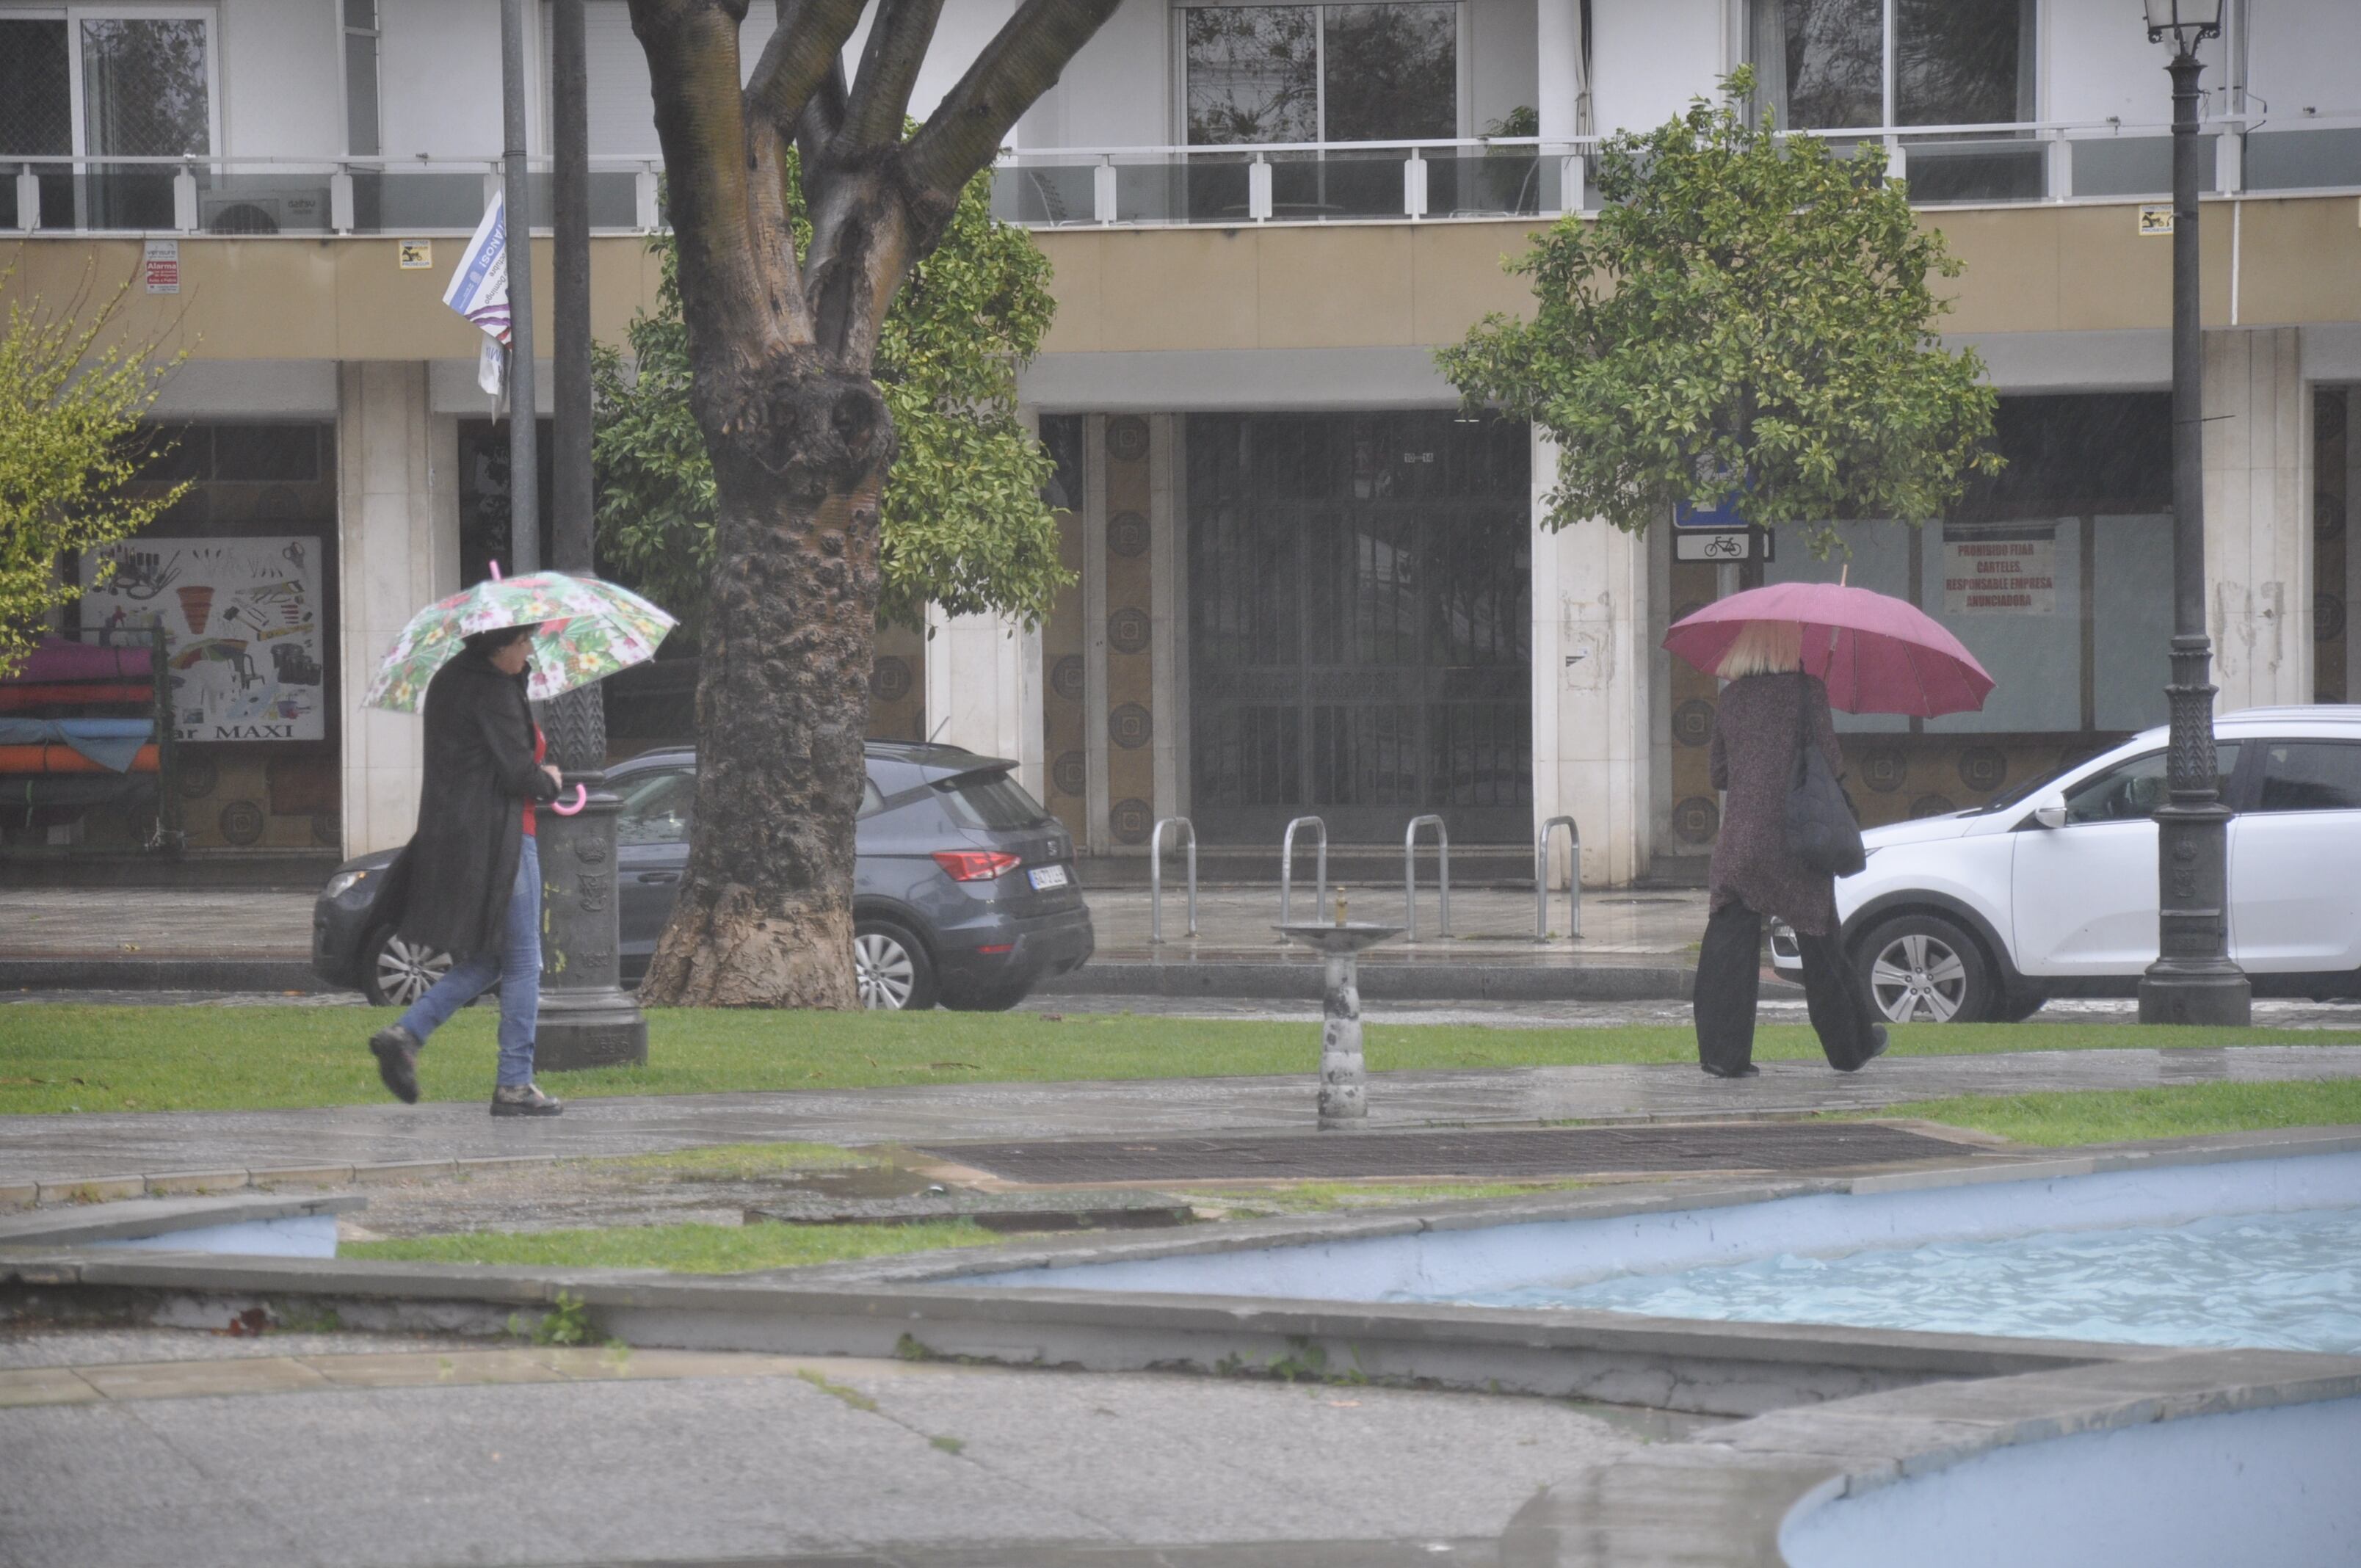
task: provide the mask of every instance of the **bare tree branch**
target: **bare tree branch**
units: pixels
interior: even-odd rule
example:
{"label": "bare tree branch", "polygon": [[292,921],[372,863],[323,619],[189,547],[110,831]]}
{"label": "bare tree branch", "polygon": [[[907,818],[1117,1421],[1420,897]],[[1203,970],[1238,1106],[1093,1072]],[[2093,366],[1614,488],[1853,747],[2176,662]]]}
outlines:
{"label": "bare tree branch", "polygon": [[863,0],[787,0],[780,5],[778,26],[766,44],[744,91],[748,109],[769,119],[785,136],[796,135],[811,99],[832,77],[840,81],[840,55],[864,8]]}
{"label": "bare tree branch", "polygon": [[1067,63],[1115,9],[1119,0],[1026,0],[983,50],[909,144],[909,170],[916,183],[936,191],[955,192],[994,158],[1005,137],[1024,112],[1056,82]]}
{"label": "bare tree branch", "polygon": [[848,93],[840,56],[811,95],[796,126],[796,143],[800,156],[803,186],[807,211],[818,203],[819,184],[826,165],[828,149],[842,130],[848,112]]}
{"label": "bare tree branch", "polygon": [[[678,245],[686,324],[700,348],[725,360],[748,361],[762,355],[763,333],[749,342],[746,327],[758,322],[775,332],[784,321],[772,298],[777,293],[776,247],[770,244],[749,182],[751,163],[739,73],[738,34],[745,0],[629,0],[632,24],[649,60],[654,120],[668,174],[667,199]],[[784,262],[792,280],[792,249]]]}
{"label": "bare tree branch", "polygon": [[878,12],[869,32],[854,86],[845,132],[857,146],[898,145],[911,93],[935,32],[945,0],[878,0]]}

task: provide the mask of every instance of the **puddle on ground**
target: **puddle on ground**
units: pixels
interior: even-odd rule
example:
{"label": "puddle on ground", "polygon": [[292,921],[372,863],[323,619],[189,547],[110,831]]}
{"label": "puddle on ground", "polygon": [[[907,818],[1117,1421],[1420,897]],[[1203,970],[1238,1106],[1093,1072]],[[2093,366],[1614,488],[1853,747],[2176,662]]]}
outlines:
{"label": "puddle on ground", "polygon": [[941,1194],[947,1190],[943,1184],[916,1172],[894,1167],[881,1166],[802,1172],[763,1181],[761,1185],[785,1192],[843,1200],[873,1200],[914,1197],[929,1193]]}

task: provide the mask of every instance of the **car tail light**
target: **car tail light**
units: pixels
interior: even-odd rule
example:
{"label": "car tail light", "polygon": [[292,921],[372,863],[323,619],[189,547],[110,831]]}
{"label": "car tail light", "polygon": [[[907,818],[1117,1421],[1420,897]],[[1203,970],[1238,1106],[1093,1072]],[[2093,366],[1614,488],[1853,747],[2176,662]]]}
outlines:
{"label": "car tail light", "polygon": [[1015,943],[979,946],[975,950],[979,955],[994,955],[1005,954],[1015,950]]}
{"label": "car tail light", "polygon": [[992,880],[1016,869],[1021,862],[1021,856],[1003,851],[937,851],[931,857],[953,881],[963,883]]}

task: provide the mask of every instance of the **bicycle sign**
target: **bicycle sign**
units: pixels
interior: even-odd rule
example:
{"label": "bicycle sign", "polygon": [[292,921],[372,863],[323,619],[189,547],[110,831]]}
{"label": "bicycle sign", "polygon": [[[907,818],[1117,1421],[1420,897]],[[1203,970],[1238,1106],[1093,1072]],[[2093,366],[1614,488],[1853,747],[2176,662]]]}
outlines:
{"label": "bicycle sign", "polygon": [[1765,532],[1741,528],[1712,532],[1682,528],[1674,534],[1675,560],[1682,562],[1739,562],[1760,558],[1766,561],[1775,559],[1772,535]]}

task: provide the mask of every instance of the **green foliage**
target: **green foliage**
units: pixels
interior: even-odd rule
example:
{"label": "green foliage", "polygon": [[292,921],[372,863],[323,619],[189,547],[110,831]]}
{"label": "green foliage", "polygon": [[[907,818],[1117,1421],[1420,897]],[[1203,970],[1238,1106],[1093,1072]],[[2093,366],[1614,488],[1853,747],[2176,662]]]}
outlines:
{"label": "green foliage", "polygon": [[1818,137],[1779,138],[1739,112],[1753,83],[1749,68],[1725,78],[1721,104],[1695,100],[1686,114],[1648,133],[1622,132],[1602,147],[1595,182],[1602,208],[1593,223],[1565,216],[1509,266],[1533,278],[1538,312],[1529,323],[1493,314],[1437,358],[1464,398],[1535,422],[1561,448],[1547,522],[1556,528],[1593,516],[1638,532],[1684,501],[1711,507],[1744,491],[1743,512],[1758,525],[1805,527],[1820,553],[1833,541],[1832,519],[1939,517],[1960,495],[1969,472],[1996,473],[2000,459],[1983,450],[1997,400],[1973,351],[1944,352],[1932,323],[1949,306],[1929,290],[1929,277],[1959,275],[1939,233],[1917,226],[1902,181],[1885,181],[1883,148],[1872,140],[1842,160]]}
{"label": "green foliage", "polygon": [[[1052,476],[1053,461],[1017,417],[1016,374],[1037,351],[1054,311],[1048,261],[1023,229],[991,217],[989,170],[970,181],[939,245],[915,265],[883,323],[874,375],[895,422],[899,449],[883,497],[881,617],[917,627],[929,600],[953,615],[992,609],[1035,623],[1046,616],[1056,589],[1069,580],[1059,562],[1057,523],[1040,496]],[[598,552],[602,568],[639,587],[697,631],[714,561],[715,485],[709,459],[690,404],[692,374],[672,235],[650,239],[661,267],[658,308],[628,329],[635,377],[613,345],[594,347]],[[810,241],[793,152],[785,181],[799,250]]]}
{"label": "green foliage", "polygon": [[512,1336],[530,1339],[536,1344],[547,1346],[572,1346],[588,1343],[595,1332],[584,1300],[562,1289],[556,1294],[555,1310],[543,1315],[528,1328],[522,1314],[511,1314],[508,1326]]}
{"label": "green foliage", "polygon": [[1912,1117],[1990,1133],[2024,1145],[2053,1147],[2298,1127],[2361,1124],[2361,1080],[2189,1084],[2127,1090],[2043,1092],[1906,1102],[1869,1113],[1878,1117]]}
{"label": "green foliage", "polygon": [[[690,1223],[526,1232],[488,1231],[342,1244],[339,1255],[362,1258],[520,1267],[654,1268],[694,1274],[741,1273],[952,1247],[991,1245],[1002,1239],[968,1221],[933,1221],[912,1223],[797,1224],[775,1223],[732,1225]],[[537,1339],[544,1343],[592,1343],[593,1327],[578,1301],[574,1318],[566,1320],[563,1299],[552,1332],[579,1332],[579,1339]],[[539,1336],[521,1313],[511,1318],[511,1331],[521,1337]]]}
{"label": "green foliage", "polygon": [[[60,562],[137,532],[181,496],[185,484],[160,497],[131,501],[120,493],[147,456],[137,426],[178,356],[159,365],[149,346],[97,345],[125,297],[128,280],[104,302],[85,310],[86,293],[59,308],[11,299],[5,336],[0,336],[0,676],[20,664],[50,614],[79,598],[82,590]],[[13,278],[15,264],[0,273],[0,290]]]}

